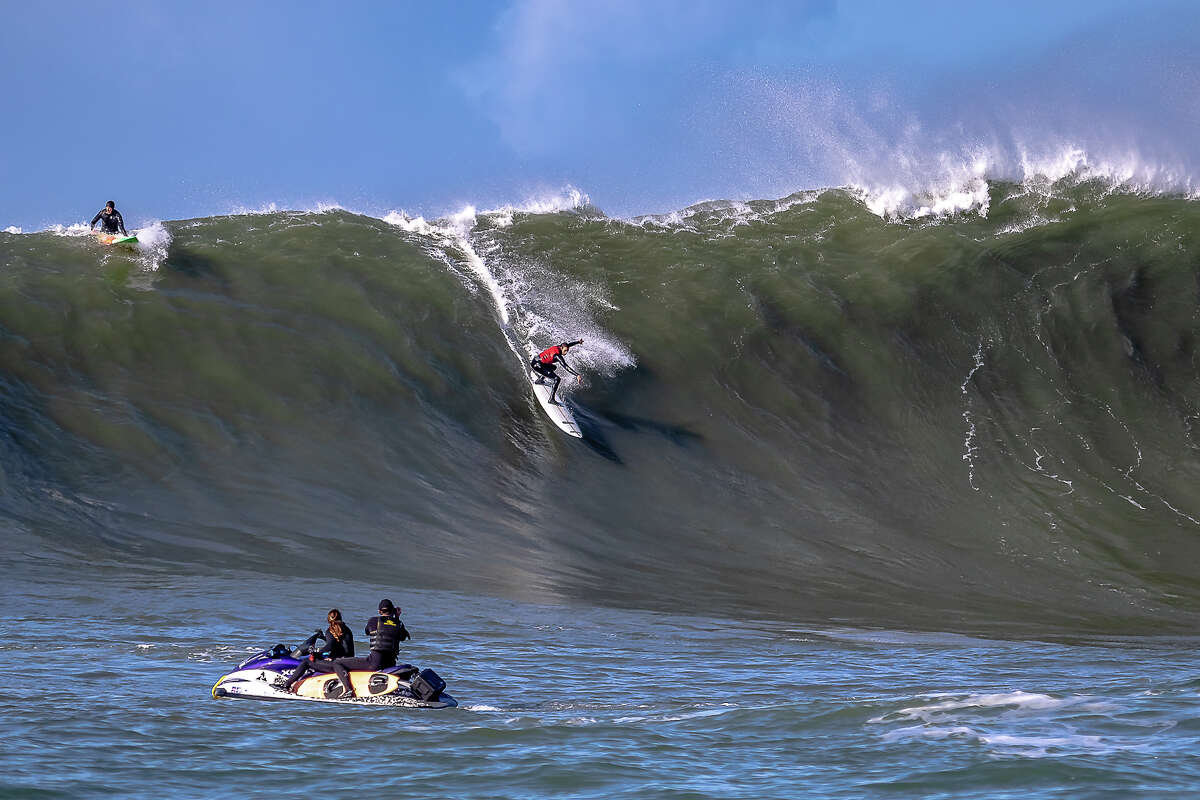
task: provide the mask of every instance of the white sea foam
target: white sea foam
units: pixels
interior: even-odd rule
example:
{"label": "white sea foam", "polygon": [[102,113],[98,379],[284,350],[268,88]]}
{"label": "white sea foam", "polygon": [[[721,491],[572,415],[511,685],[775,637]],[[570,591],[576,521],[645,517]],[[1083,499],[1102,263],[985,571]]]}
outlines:
{"label": "white sea foam", "polygon": [[916,740],[930,740],[934,741],[959,740],[976,744],[990,749],[996,756],[1005,757],[1038,758],[1060,755],[1064,753],[1085,753],[1096,754],[1116,751],[1145,749],[1143,743],[1076,733],[1072,730],[1064,730],[1061,735],[1023,735],[1014,733],[981,731],[966,725],[938,726],[913,725],[893,730],[882,736],[882,741],[889,743]]}
{"label": "white sea foam", "polygon": [[881,739],[885,742],[893,742],[903,740],[920,738],[938,740],[954,737],[964,738],[972,737],[976,734],[971,728],[963,726],[930,727],[919,725],[894,729],[885,734]]}
{"label": "white sea foam", "polygon": [[959,718],[974,712],[1002,709],[1019,714],[1072,708],[1093,712],[1103,712],[1111,709],[1108,705],[1091,697],[1078,695],[1059,698],[1044,694],[1018,690],[1012,692],[977,694],[962,696],[945,693],[925,695],[924,699],[937,701],[899,709],[868,720],[874,724],[911,721],[944,723],[948,717]]}
{"label": "white sea foam", "polygon": [[588,195],[576,188],[568,185],[557,191],[528,198],[522,203],[506,205],[479,212],[479,216],[485,216],[490,224],[496,227],[506,227],[511,226],[517,214],[550,214],[574,210],[587,206],[590,202]]}
{"label": "white sea foam", "polygon": [[[995,235],[1008,235],[1020,233],[1035,228],[1044,226],[1049,224],[1053,221],[1046,216],[1040,214],[1034,213],[1022,220],[1010,224],[997,231]],[[1075,211],[1073,207],[1067,211]]]}
{"label": "white sea foam", "polygon": [[977,434],[977,427],[971,412],[970,396],[968,392],[972,380],[977,372],[985,366],[983,355],[983,343],[981,339],[973,358],[973,365],[960,387],[960,392],[964,405],[964,410],[962,414],[966,427],[966,431],[963,445],[964,449],[962,460],[967,464],[968,472],[968,483],[974,491],[980,491],[975,482],[975,457],[979,448],[975,442]]}
{"label": "white sea foam", "polygon": [[[603,287],[576,282],[569,282],[545,265],[494,261],[499,252],[486,234],[486,230],[511,226],[517,214],[548,214],[578,209],[589,204],[587,195],[571,186],[558,192],[530,199],[524,203],[481,211],[471,204],[433,221],[401,211],[389,211],[382,220],[428,241],[430,254],[442,259],[450,266],[462,265],[488,290],[511,348],[522,360],[549,343],[583,338],[586,346],[573,352],[573,361],[588,372],[610,375],[637,362],[631,352],[594,321],[594,308],[614,309]],[[550,292],[536,292],[535,287],[553,287]],[[569,392],[573,385],[565,382],[561,391]],[[482,226],[485,235],[477,235]]]}
{"label": "white sea foam", "polygon": [[156,221],[134,232],[138,238],[138,257],[145,267],[151,270],[157,270],[166,259],[168,251],[172,238],[170,233],[160,221]]}
{"label": "white sea foam", "polygon": [[860,196],[863,202],[871,212],[884,219],[918,219],[926,217],[944,217],[971,211],[987,216],[990,202],[988,182],[982,178],[973,178],[964,183],[951,182],[939,187],[923,187],[919,189],[912,189],[899,185],[871,186],[851,185],[851,189]]}
{"label": "white sea foam", "polygon": [[869,721],[874,722],[881,722],[900,719],[917,719],[930,721],[948,713],[969,709],[1005,708],[1040,711],[1050,709],[1060,708],[1065,705],[1080,702],[1081,698],[1062,699],[1043,694],[1014,691],[1015,692],[972,695],[959,699],[949,699],[926,705],[903,708],[885,717],[879,717]]}
{"label": "white sea foam", "polygon": [[[733,229],[742,225],[747,225],[790,210],[796,207],[813,203],[828,190],[823,189],[799,192],[779,199],[746,201],[705,200],[691,205],[681,210],[660,214],[633,216],[628,222],[643,228],[671,230],[684,230],[698,232],[701,219],[709,226],[715,221],[725,224],[724,236],[732,235]],[[711,227],[706,233],[712,236]]]}
{"label": "white sea foam", "polygon": [[[994,183],[1010,183],[1018,187],[1004,201],[1024,196],[1047,201],[1062,189],[1093,182],[1105,191],[1153,195],[1174,195],[1200,200],[1200,184],[1184,166],[1123,149],[1099,155],[1068,139],[1036,145],[1016,144],[976,144],[940,150],[925,145],[919,126],[907,131],[899,144],[885,145],[861,129],[855,134],[866,141],[861,147],[874,152],[866,156],[847,143],[823,142],[838,162],[831,171],[844,175],[842,182],[788,196],[764,208],[765,201],[702,201],[672,213],[635,216],[628,221],[644,227],[697,230],[698,217],[709,226],[714,219],[735,225],[748,223],[815,199],[833,188],[849,191],[874,215],[892,222],[947,219],[970,214],[986,217],[992,212]],[[1009,224],[1001,233],[1013,233],[1054,222],[1056,218],[1034,211],[1023,219]]]}
{"label": "white sea foam", "polygon": [[[631,217],[629,221],[639,226],[697,230],[697,219],[727,221],[731,226],[749,223],[815,199],[828,190],[839,188],[851,192],[870,212],[888,221],[934,220],[972,214],[987,217],[992,210],[992,191],[996,182],[1014,183],[1018,189],[1005,200],[1023,196],[1051,198],[1059,188],[1094,182],[1107,191],[1200,198],[1200,187],[1185,168],[1124,151],[1110,157],[1092,154],[1071,141],[1037,147],[1015,146],[972,146],[930,153],[922,150],[921,142],[913,140],[896,146],[870,166],[848,148],[839,167],[848,177],[843,184],[805,191],[774,202],[764,208],[764,201],[702,201],[675,212]],[[1053,222],[1054,218],[1034,212],[1001,231],[1009,234]]]}
{"label": "white sea foam", "polygon": [[1006,751],[1016,751],[1021,755],[1027,757],[1042,757],[1050,754],[1049,750],[1088,751],[1104,751],[1129,748],[1112,745],[1101,736],[1073,734],[1062,736],[1025,736],[1009,734],[978,734],[977,737],[981,743]]}
{"label": "white sea foam", "polygon": [[1071,721],[1081,715],[1112,714],[1113,705],[1092,697],[1077,695],[1058,698],[1047,694],[1014,691],[959,696],[942,693],[925,695],[926,703],[907,707],[870,719],[869,724],[901,724],[882,735],[884,742],[915,740],[947,741],[958,740],[986,747],[998,756],[1033,758],[1066,752],[1092,753],[1136,749],[1141,745],[1127,737],[1106,737],[1078,734]]}
{"label": "white sea foam", "polygon": [[92,229],[87,225],[83,223],[72,223],[67,225],[57,224],[51,225],[42,231],[62,236],[86,236],[93,233]]}
{"label": "white sea foam", "polygon": [[[1059,190],[1085,181],[1105,191],[1176,195],[1195,198],[1200,190],[1200,156],[1187,138],[1193,125],[1155,125],[1161,114],[1144,119],[1144,100],[1126,104],[1140,93],[1127,91],[1094,109],[1075,93],[1061,95],[1062,84],[1026,72],[1020,77],[1030,85],[1002,87],[992,80],[969,89],[958,85],[938,104],[918,101],[904,84],[882,79],[867,92],[840,84],[836,76],[812,74],[784,76],[749,70],[729,75],[721,90],[720,114],[708,119],[712,135],[726,144],[726,151],[749,165],[741,182],[779,188],[782,181],[809,188],[824,186],[846,188],[856,193],[871,212],[890,221],[951,217],[964,214],[991,215],[996,182],[1015,184],[1023,195],[1051,197]],[[1184,69],[1175,73],[1144,73],[1144,88],[1176,107],[1180,96],[1192,97],[1195,83]],[[1078,68],[1078,62],[1069,58],[1061,67]],[[746,137],[746,129],[761,135]]]}
{"label": "white sea foam", "polygon": [[[1131,150],[1100,156],[1073,142],[1068,141],[1039,147],[992,148],[939,153],[934,157],[905,157],[898,160],[910,169],[897,169],[897,175],[887,176],[887,170],[876,170],[881,177],[853,180],[848,184],[872,213],[889,220],[907,220],[974,213],[986,217],[990,211],[991,184],[999,180],[1019,185],[1019,194],[1053,196],[1057,186],[1094,182],[1111,192],[1197,197],[1198,185],[1184,167],[1145,157]],[[1022,223],[1020,230],[1052,221],[1048,218],[1034,216]]]}
{"label": "white sea foam", "polygon": [[722,707],[701,709],[692,711],[662,714],[640,715],[617,717],[612,721],[616,724],[651,723],[684,721],[692,719],[720,716],[730,712],[741,710],[741,708],[732,704],[722,704]]}
{"label": "white sea foam", "polygon": [[255,207],[240,205],[235,206],[227,210],[219,216],[234,216],[259,215],[279,213],[281,209],[275,202],[268,202]]}
{"label": "white sea foam", "polygon": [[403,211],[392,211],[382,217],[383,221],[409,232],[432,240],[438,250],[455,252],[487,289],[492,299],[502,326],[509,325],[509,304],[495,277],[470,243],[469,234],[477,216],[474,206],[467,206],[456,213],[431,223],[421,216],[412,217]]}
{"label": "white sea foam", "polygon": [[281,205],[275,202],[267,202],[254,206],[237,204],[214,216],[235,216],[264,215],[288,213],[295,214],[312,214],[316,215],[339,211],[350,211],[354,213],[352,209],[348,209],[335,201],[317,201],[308,205],[297,207],[286,205]]}
{"label": "white sea foam", "polygon": [[[525,357],[557,342],[584,339],[584,346],[572,350],[572,363],[582,368],[585,374],[613,375],[636,364],[636,359],[625,345],[596,321],[601,312],[617,311],[605,286],[567,277],[553,265],[534,261],[502,259],[498,249],[485,239],[481,245],[489,248],[487,254],[514,306],[514,332],[522,342],[513,346]],[[568,379],[559,391],[570,391],[578,384]]]}

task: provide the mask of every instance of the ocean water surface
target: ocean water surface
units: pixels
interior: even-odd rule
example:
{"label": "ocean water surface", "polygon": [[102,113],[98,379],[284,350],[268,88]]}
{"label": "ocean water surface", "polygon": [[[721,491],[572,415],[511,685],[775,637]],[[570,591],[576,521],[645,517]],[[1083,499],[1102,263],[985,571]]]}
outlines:
{"label": "ocean water surface", "polygon": [[[146,579],[138,588],[107,580],[82,583],[46,581],[8,595],[2,650],[10,689],[0,702],[8,733],[1,791],[5,797],[144,797],[376,792],[392,797],[1078,797],[1187,796],[1200,778],[1194,641],[1007,641],[948,634],[807,628],[773,622],[512,602],[455,594],[316,580]],[[438,670],[461,705],[457,709],[421,710],[210,698],[210,684],[258,646],[299,639],[322,619],[321,608],[336,601],[357,628],[381,591],[401,598],[413,637],[402,657]],[[74,631],[34,656],[19,645],[31,632]]]}

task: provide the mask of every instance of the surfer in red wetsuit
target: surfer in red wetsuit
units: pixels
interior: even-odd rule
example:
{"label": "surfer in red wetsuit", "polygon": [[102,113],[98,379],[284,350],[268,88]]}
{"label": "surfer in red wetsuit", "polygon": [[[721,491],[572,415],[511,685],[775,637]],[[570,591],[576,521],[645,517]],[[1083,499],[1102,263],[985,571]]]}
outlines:
{"label": "surfer in red wetsuit", "polygon": [[545,378],[552,378],[554,382],[548,402],[556,405],[555,394],[562,379],[556,373],[556,365],[560,364],[580,381],[582,380],[581,375],[571,368],[564,357],[571,347],[583,344],[583,339],[572,342],[565,342],[545,349],[531,360],[530,365],[533,371],[539,375],[535,383],[541,384],[545,382]]}
{"label": "surfer in red wetsuit", "polygon": [[116,234],[119,230],[122,235],[127,235],[122,216],[119,211],[116,210],[114,201],[109,200],[101,211],[97,213],[91,222],[90,227],[94,230],[97,222],[100,221],[103,233],[112,234]]}

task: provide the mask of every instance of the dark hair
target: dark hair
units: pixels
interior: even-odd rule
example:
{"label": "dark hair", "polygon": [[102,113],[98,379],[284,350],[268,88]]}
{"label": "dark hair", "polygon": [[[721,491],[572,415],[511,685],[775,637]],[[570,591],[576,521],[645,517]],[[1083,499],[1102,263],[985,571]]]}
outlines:
{"label": "dark hair", "polygon": [[115,209],[115,201],[109,199],[106,203],[106,207],[111,207]]}
{"label": "dark hair", "polygon": [[344,637],[345,633],[345,627],[343,623],[340,610],[334,608],[328,612],[327,617],[329,624],[329,631],[335,638],[340,639]]}

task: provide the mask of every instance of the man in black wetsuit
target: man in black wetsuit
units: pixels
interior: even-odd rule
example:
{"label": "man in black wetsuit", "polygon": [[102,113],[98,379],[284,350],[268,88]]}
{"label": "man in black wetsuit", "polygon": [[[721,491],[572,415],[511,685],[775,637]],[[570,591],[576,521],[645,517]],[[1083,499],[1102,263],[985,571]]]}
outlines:
{"label": "man in black wetsuit", "polygon": [[102,233],[115,234],[119,231],[123,235],[128,235],[124,225],[122,215],[115,208],[115,201],[109,200],[106,204],[104,209],[97,213],[90,224],[91,229],[94,230],[97,222],[100,221],[102,226]]}
{"label": "man in black wetsuit", "polygon": [[340,658],[333,661],[333,670],[338,676],[345,690],[342,699],[355,696],[348,672],[352,670],[376,671],[395,666],[400,643],[411,638],[399,616],[400,609],[395,608],[390,599],[382,599],[378,605],[379,616],[370,618],[364,630],[370,639],[370,652],[367,657],[347,658]]}
{"label": "man in black wetsuit", "polygon": [[552,378],[554,382],[548,402],[556,405],[555,395],[561,379],[556,373],[556,364],[560,364],[570,373],[576,376],[581,381],[582,377],[567,364],[564,357],[571,347],[583,344],[583,339],[572,342],[565,342],[546,349],[533,358],[530,363],[531,369],[539,375],[536,383],[544,383],[545,378]]}

